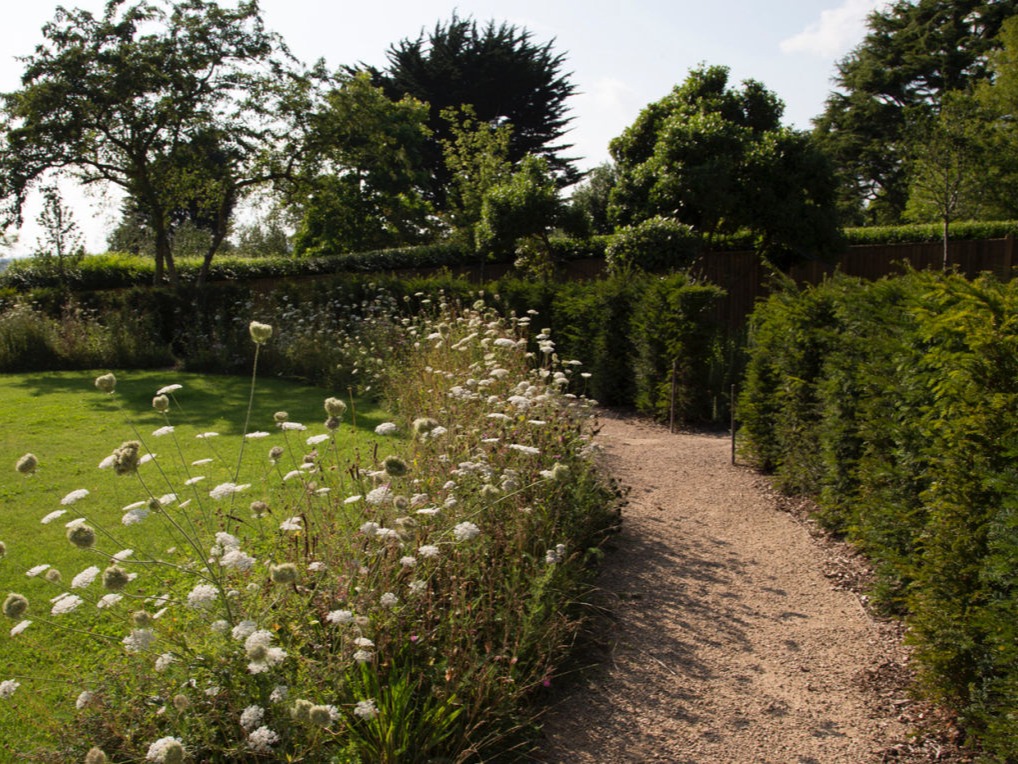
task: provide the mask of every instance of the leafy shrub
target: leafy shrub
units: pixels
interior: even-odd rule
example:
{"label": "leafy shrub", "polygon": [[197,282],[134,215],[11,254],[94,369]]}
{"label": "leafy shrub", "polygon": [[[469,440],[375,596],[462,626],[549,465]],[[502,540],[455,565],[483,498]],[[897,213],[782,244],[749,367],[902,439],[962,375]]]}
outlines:
{"label": "leafy shrub", "polygon": [[613,235],[605,250],[606,263],[610,271],[617,273],[637,269],[653,272],[685,268],[691,265],[703,250],[702,239],[689,227],[673,219],[656,216],[633,226],[622,228]]}
{"label": "leafy shrub", "polygon": [[172,363],[172,358],[166,346],[153,341],[148,316],[117,311],[104,314],[71,300],[59,308],[54,316],[51,312],[23,302],[16,302],[0,313],[0,372],[18,372],[57,369],[88,369],[119,364],[141,368]]}
{"label": "leafy shrub", "polygon": [[714,399],[725,391],[710,388],[710,375],[719,336],[719,328],[712,319],[712,308],[725,292],[716,286],[697,284],[683,273],[665,277],[647,278],[640,282],[640,296],[632,320],[631,339],[634,349],[635,401],[637,409],[662,420],[668,420],[673,413],[677,422],[709,421],[715,408]]}
{"label": "leafy shrub", "polygon": [[1018,705],[1018,583],[1012,563],[1018,553],[1018,468],[1014,467],[1018,442],[1018,284],[925,272],[869,283],[839,278],[805,290],[786,289],[761,305],[754,317],[749,372],[740,405],[746,449],[759,464],[775,470],[779,486],[819,496],[824,521],[856,542],[876,562],[878,604],[905,614],[924,690],[957,710],[971,736],[1002,760],[1012,761],[1018,753],[1014,710]]}

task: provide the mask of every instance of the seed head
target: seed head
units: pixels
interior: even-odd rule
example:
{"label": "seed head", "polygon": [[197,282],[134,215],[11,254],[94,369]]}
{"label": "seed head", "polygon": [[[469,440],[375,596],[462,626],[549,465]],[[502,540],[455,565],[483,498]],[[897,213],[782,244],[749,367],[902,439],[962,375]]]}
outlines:
{"label": "seed head", "polygon": [[14,593],[9,593],[3,604],[3,612],[6,617],[15,620],[20,619],[23,614],[27,611],[29,604],[27,598],[20,594]]}
{"label": "seed head", "polygon": [[439,423],[434,420],[430,417],[419,417],[413,421],[413,432],[418,435],[426,435],[439,426]]}
{"label": "seed head", "polygon": [[263,344],[271,338],[273,331],[273,326],[255,321],[251,321],[249,325],[250,336],[255,343],[259,345]]}
{"label": "seed head", "polygon": [[16,470],[22,474],[33,474],[38,466],[38,459],[33,453],[26,453],[16,462]]}
{"label": "seed head", "polygon": [[107,764],[108,759],[103,750],[97,747],[93,747],[87,752],[84,760],[84,764]]}
{"label": "seed head", "polygon": [[120,591],[130,580],[130,576],[121,566],[113,565],[104,570],[102,580],[104,588],[113,591]]}
{"label": "seed head", "polygon": [[389,455],[383,461],[383,467],[386,473],[393,477],[400,477],[406,474],[408,470],[408,466],[404,460],[394,455]]}
{"label": "seed head", "polygon": [[295,702],[291,710],[291,715],[295,720],[308,722],[310,719],[310,711],[314,706],[309,700],[303,699],[298,699]]}
{"label": "seed head", "polygon": [[570,469],[567,465],[560,463],[556,463],[551,470],[553,480],[557,482],[567,482],[570,477]]}
{"label": "seed head", "polygon": [[104,393],[110,394],[114,392],[116,384],[116,379],[113,373],[108,373],[95,378],[95,387]]}
{"label": "seed head", "polygon": [[332,722],[336,713],[333,707],[326,705],[314,705],[308,710],[309,721],[313,724],[320,727],[328,727]]}
{"label": "seed head", "polygon": [[88,525],[83,523],[71,527],[67,531],[67,538],[72,544],[81,549],[88,549],[95,545],[96,535],[94,529]]}
{"label": "seed head", "polygon": [[140,454],[141,443],[137,441],[125,441],[121,446],[114,450],[113,455],[114,460],[113,465],[114,470],[117,475],[123,475],[132,473],[137,470]]}
{"label": "seed head", "polygon": [[284,563],[271,566],[270,571],[271,580],[275,583],[282,584],[290,584],[296,582],[297,578],[297,567],[292,563]]}
{"label": "seed head", "polygon": [[57,568],[50,568],[45,572],[44,576],[45,580],[51,583],[59,583],[63,577]]}
{"label": "seed head", "polygon": [[324,400],[324,408],[329,417],[340,417],[345,413],[347,406],[345,402],[338,398],[331,397]]}
{"label": "seed head", "polygon": [[152,400],[152,404],[153,408],[162,413],[168,411],[170,403],[169,398],[165,395],[157,395]]}

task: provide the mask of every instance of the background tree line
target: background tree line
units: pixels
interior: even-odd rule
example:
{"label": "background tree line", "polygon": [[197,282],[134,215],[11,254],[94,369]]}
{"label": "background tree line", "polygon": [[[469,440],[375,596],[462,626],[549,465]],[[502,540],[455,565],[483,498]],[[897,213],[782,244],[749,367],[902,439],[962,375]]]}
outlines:
{"label": "background tree line", "polygon": [[[509,24],[453,17],[389,47],[384,69],[354,63],[334,72],[295,60],[280,37],[265,29],[256,1],[225,10],[211,0],[110,0],[101,16],[62,8],[42,30],[44,42],[26,58],[21,90],[3,94],[0,128],[0,192],[4,224],[19,223],[25,197],[34,188],[51,187],[53,173],[67,173],[86,184],[113,184],[124,192],[121,222],[110,238],[109,247],[154,256],[157,280],[176,281],[175,256],[201,255],[205,274],[216,252],[328,254],[453,241],[484,259],[494,250],[515,252],[522,267],[545,275],[553,265],[549,236],[621,232],[633,240],[681,239],[690,253],[731,232],[751,232],[759,251],[778,265],[835,250],[842,226],[939,220],[946,234],[951,220],[1015,217],[1015,203],[1006,190],[1017,171],[1018,145],[1012,113],[1018,103],[1018,1],[902,0],[869,16],[867,37],[837,65],[836,86],[811,132],[782,126],[783,103],[757,80],[731,84],[726,67],[703,64],[640,114],[610,145],[611,162],[582,175],[566,141],[569,97],[576,91],[554,42],[537,42],[529,31]],[[76,243],[67,220],[46,229],[39,251],[62,266]],[[237,225],[237,207],[260,194],[266,201],[255,222]]]}

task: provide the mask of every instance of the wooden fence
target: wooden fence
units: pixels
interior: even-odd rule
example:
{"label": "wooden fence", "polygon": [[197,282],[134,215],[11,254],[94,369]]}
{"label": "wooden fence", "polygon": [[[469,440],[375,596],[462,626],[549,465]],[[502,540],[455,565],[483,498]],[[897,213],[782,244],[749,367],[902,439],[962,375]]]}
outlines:
{"label": "wooden fence", "polygon": [[[872,280],[902,272],[907,266],[918,270],[943,268],[943,242],[908,244],[855,245],[830,260],[805,262],[792,268],[788,275],[800,284],[817,284],[838,270],[848,275]],[[757,301],[768,295],[771,275],[754,251],[718,251],[703,256],[693,271],[697,276],[725,288],[727,296],[717,307],[717,318],[734,327],[742,326]],[[989,271],[1004,281],[1010,280],[1016,261],[1014,236],[1001,239],[950,241],[948,252],[949,266],[970,277]],[[604,258],[589,258],[566,262],[565,269],[567,277],[578,279],[596,278],[605,272]],[[496,279],[512,271],[509,263],[493,263],[485,265],[483,279]],[[478,265],[449,269],[471,280],[482,280]],[[437,269],[407,269],[395,275],[420,275]]]}
{"label": "wooden fence", "polygon": [[[902,272],[908,267],[918,270],[943,268],[943,242],[912,244],[851,246],[843,254],[828,261],[810,261],[793,267],[788,275],[800,284],[817,284],[838,270],[847,275],[872,280]],[[718,318],[734,326],[742,325],[757,301],[769,293],[770,273],[753,251],[713,252],[703,258],[696,271],[701,277],[724,288],[728,296],[718,307]],[[1001,239],[953,241],[949,243],[948,256],[949,266],[970,278],[989,271],[1002,281],[1009,281],[1016,265],[1014,236]]]}

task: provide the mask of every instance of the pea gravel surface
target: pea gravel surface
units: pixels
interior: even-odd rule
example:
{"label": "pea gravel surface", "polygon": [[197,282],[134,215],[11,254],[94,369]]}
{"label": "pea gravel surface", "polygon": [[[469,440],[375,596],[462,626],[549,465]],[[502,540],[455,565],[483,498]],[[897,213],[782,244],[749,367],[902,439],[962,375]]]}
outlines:
{"label": "pea gravel surface", "polygon": [[727,435],[679,432],[639,419],[605,411],[597,437],[606,467],[627,493],[620,531],[610,539],[591,601],[594,613],[580,640],[578,664],[554,679],[535,761],[568,764],[610,764],[623,762],[829,764],[898,761],[968,761],[955,746],[953,727],[943,714],[916,701],[910,691],[913,680],[899,622],[874,617],[865,606],[866,564],[850,548],[820,532],[803,505],[777,495],[762,476],[744,464],[731,464],[731,442]]}

